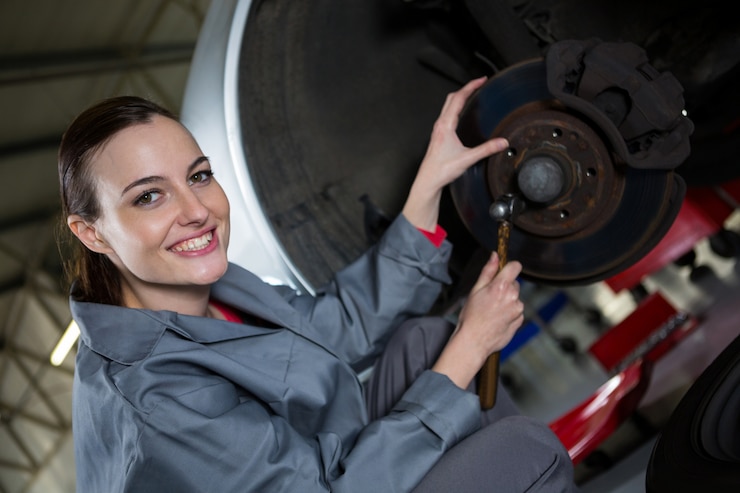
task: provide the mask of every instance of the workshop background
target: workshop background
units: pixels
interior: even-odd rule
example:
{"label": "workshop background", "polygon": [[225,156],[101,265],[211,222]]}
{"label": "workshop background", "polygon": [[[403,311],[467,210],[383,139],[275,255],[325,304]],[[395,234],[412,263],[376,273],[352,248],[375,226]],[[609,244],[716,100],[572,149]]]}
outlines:
{"label": "workshop background", "polygon": [[56,152],[63,130],[80,111],[99,99],[120,94],[134,94],[150,97],[179,112],[195,44],[210,1],[187,1],[3,0],[0,4],[0,169],[7,181],[0,199],[0,489],[3,493],[38,492],[73,492],[75,484],[71,429],[71,391],[74,362],[74,351],[59,367],[50,364],[50,354],[71,320],[55,236],[60,219],[56,165]]}
{"label": "workshop background", "polygon": [[[56,236],[60,223],[55,155],[63,130],[80,111],[102,98],[129,93],[154,99],[178,113],[182,107],[197,42],[209,10],[222,0],[1,0],[0,5],[0,167],[5,182],[0,205],[0,493],[63,493],[76,489],[70,411],[75,348],[54,365],[49,358],[71,321]],[[684,38],[635,37],[656,47],[710,44],[712,60],[701,59],[694,72],[676,74],[690,85],[692,99],[701,96],[716,118],[701,119],[692,138],[701,139],[707,160],[684,169],[690,197],[678,218],[685,228],[668,233],[673,245],[621,278],[580,286],[557,287],[522,281],[529,316],[519,339],[502,357],[501,370],[508,388],[524,412],[552,422],[601,390],[616,374],[638,379],[628,395],[640,397],[634,402],[605,397],[627,408],[603,427],[609,438],[591,442],[594,448],[580,456],[576,475],[587,493],[644,491],[645,468],[658,432],[693,381],[740,332],[738,264],[738,152],[738,91],[725,91],[739,71],[740,47],[738,21],[716,14],[730,2],[706,2],[715,14],[695,13],[696,26],[682,30]],[[287,252],[298,255],[310,240],[325,242],[330,228],[352,214],[359,218],[345,244],[325,247],[326,257],[295,263],[314,286],[364,248],[384,216],[398,212],[399,194],[413,176],[413,168],[371,168],[369,160],[417,162],[444,95],[470,76],[493,71],[529,53],[506,52],[499,61],[464,51],[465,45],[450,40],[450,26],[439,20],[455,1],[376,1],[411,24],[393,24],[383,38],[363,28],[363,8],[333,9],[331,0],[287,8],[288,2],[264,2],[262,30],[254,28],[249,48],[260,54],[245,85],[257,91],[251,103],[283,94],[302,104],[289,108],[308,122],[325,118],[332,133],[306,136],[296,131],[276,134],[277,123],[258,113],[243,125],[252,131],[255,156],[283,151],[259,146],[271,139],[304,138],[299,156],[320,161],[323,168],[301,170],[290,177],[269,174],[270,161],[253,164],[263,183],[297,184],[303,172],[319,178],[294,194],[260,191]],[[562,32],[615,39],[626,32],[642,33],[637,25],[612,2],[498,0],[489,3],[526,18],[541,43],[552,42],[562,26],[542,16],[544,12],[558,13],[573,26],[614,26],[598,33],[573,28]],[[304,78],[286,79],[270,57],[295,56],[296,39],[284,47],[278,43],[290,27],[315,40],[303,47],[315,57],[288,74]],[[478,252],[472,240],[452,267],[462,286]],[[642,356],[660,342],[648,379],[633,375],[636,350]],[[608,335],[632,334],[642,329],[658,339],[629,344],[610,341]],[[343,217],[317,214],[317,226],[301,229],[311,215],[343,199]],[[669,2],[675,25],[691,12],[692,2]],[[420,72],[437,74],[415,92],[413,78]],[[453,318],[458,294],[453,291],[442,310]],[[343,169],[321,158],[327,154],[357,167]],[[358,44],[336,42],[343,35],[357,36]],[[300,240],[290,239],[284,229],[301,232]],[[614,344],[627,354],[613,355],[607,344]],[[512,44],[521,31],[511,30],[507,43]],[[450,224],[453,238],[466,235]],[[573,5],[590,5],[589,10],[575,11]],[[278,106],[266,104],[258,110],[268,112]],[[404,87],[402,100],[390,101]],[[447,215],[457,214],[449,203]],[[662,318],[650,318],[660,309]]]}

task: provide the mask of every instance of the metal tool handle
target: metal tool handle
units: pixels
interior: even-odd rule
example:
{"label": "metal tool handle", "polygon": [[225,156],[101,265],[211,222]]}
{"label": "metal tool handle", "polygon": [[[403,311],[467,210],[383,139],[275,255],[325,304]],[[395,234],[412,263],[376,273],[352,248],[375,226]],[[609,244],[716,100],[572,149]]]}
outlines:
{"label": "metal tool handle", "polygon": [[[487,359],[479,373],[478,388],[479,399],[481,404],[482,409],[489,409],[494,406],[496,399],[498,380],[500,352],[493,352]],[[497,250],[499,266],[499,273],[506,264],[509,238],[511,229],[511,223],[507,220],[503,220],[499,222],[498,233]]]}
{"label": "metal tool handle", "polygon": [[481,369],[479,375],[479,398],[482,409],[491,409],[494,405],[496,400],[500,353],[496,352],[490,355]]}

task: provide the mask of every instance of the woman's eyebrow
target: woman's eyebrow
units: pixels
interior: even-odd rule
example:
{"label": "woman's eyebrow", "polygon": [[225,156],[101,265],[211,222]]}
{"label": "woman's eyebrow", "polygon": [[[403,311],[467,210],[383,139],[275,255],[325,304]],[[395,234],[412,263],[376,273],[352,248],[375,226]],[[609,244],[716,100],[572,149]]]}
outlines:
{"label": "woman's eyebrow", "polygon": [[208,161],[208,157],[204,156],[199,156],[199,157],[195,159],[193,163],[188,167],[188,173],[192,172],[195,168],[203,162]]}
{"label": "woman's eyebrow", "polygon": [[121,194],[123,196],[130,190],[135,187],[141,185],[149,184],[154,182],[163,180],[164,178],[160,176],[154,175],[156,176],[152,176],[144,177],[134,181],[124,188]]}
{"label": "woman's eyebrow", "polygon": [[[137,186],[144,185],[163,180],[164,178],[157,175],[150,176],[144,177],[134,181],[125,187],[120,195],[125,195],[128,191]],[[208,161],[208,157],[204,156],[198,156],[188,167],[188,173],[192,172],[195,168],[203,162]]]}

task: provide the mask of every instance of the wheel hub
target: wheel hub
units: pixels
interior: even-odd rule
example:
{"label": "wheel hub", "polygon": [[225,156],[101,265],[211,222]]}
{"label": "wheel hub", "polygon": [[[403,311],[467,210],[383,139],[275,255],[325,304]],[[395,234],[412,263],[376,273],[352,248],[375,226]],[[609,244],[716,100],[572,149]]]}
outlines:
{"label": "wheel hub", "polygon": [[564,111],[555,109],[552,104],[532,103],[523,106],[500,124],[497,131],[508,139],[510,146],[507,152],[494,155],[485,166],[489,192],[493,198],[509,193],[521,194],[528,206],[518,217],[517,227],[534,235],[551,237],[573,235],[583,231],[597,229],[614,214],[618,199],[624,192],[624,175],[617,172],[605,144],[594,130],[583,121]]}
{"label": "wheel hub", "polygon": [[641,161],[639,166],[630,166],[612,144],[618,131],[606,118],[593,118],[598,108],[583,112],[588,103],[579,101],[580,111],[554,97],[547,84],[547,65],[541,60],[532,60],[508,68],[489,80],[471,99],[461,113],[457,132],[465,145],[474,146],[494,137],[506,137],[510,148],[476,164],[450,186],[453,200],[461,220],[481,245],[490,250],[497,249],[497,219],[490,214],[498,198],[515,196],[521,205],[511,221],[513,225],[509,239],[508,256],[523,263],[522,276],[539,282],[566,285],[597,282],[624,270],[648,253],[665,234],[678,213],[685,191],[685,183],[669,168],[650,169],[648,161]]}

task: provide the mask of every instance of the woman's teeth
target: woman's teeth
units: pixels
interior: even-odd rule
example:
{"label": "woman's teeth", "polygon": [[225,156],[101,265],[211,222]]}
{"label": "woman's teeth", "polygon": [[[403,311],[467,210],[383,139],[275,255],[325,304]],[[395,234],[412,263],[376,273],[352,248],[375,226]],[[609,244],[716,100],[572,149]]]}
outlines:
{"label": "woman's teeth", "polygon": [[200,250],[206,247],[211,241],[213,237],[213,232],[207,232],[203,236],[185,241],[178,245],[177,245],[171,249],[177,252],[195,251]]}

